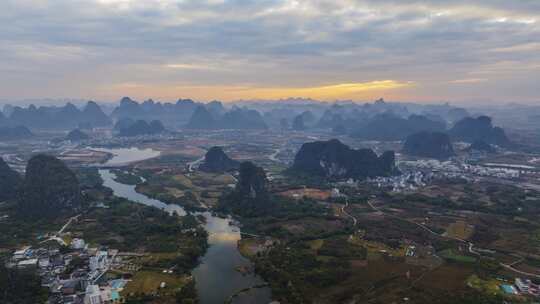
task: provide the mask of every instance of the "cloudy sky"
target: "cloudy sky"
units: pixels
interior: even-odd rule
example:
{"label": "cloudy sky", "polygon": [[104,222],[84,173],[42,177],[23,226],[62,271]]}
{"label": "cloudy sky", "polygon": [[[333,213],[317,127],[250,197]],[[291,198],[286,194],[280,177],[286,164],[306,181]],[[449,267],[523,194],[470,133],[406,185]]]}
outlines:
{"label": "cloudy sky", "polygon": [[540,104],[540,1],[536,0],[366,0],[297,0],[182,0],[0,0],[0,99],[43,98],[81,98],[113,101],[127,95],[139,99],[175,100],[180,97],[203,100],[272,99],[291,97],[308,97],[326,100],[344,99],[369,100],[380,97],[397,101],[476,103],[490,104],[512,102]]}

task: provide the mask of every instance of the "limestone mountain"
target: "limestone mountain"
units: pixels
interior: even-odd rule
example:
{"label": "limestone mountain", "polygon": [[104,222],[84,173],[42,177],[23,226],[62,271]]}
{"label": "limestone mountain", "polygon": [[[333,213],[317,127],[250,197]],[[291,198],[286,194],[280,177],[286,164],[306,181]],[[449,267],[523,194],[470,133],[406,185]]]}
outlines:
{"label": "limestone mountain", "polygon": [[28,161],[24,182],[19,197],[19,211],[21,215],[32,217],[55,217],[64,212],[70,213],[81,208],[82,201],[80,187],[76,176],[61,160],[49,155],[40,154],[33,157]]}
{"label": "limestone mountain", "polygon": [[136,121],[130,118],[122,118],[115,122],[113,129],[115,132],[119,132],[120,130],[128,128]]}
{"label": "limestone mountain", "polygon": [[9,117],[11,124],[18,125],[23,125],[32,128],[39,128],[44,127],[47,123],[49,114],[42,108],[39,109],[33,105],[31,105],[27,108],[23,108],[18,106],[14,107],[10,116]]}
{"label": "limestone mountain", "polygon": [[162,133],[166,130],[163,125],[160,121],[156,120],[152,121],[149,123],[143,120],[132,121],[128,121],[124,120],[122,124],[119,125],[119,131],[118,135],[121,136],[128,137],[146,135],[153,135]]}
{"label": "limestone mountain", "polygon": [[204,162],[199,166],[199,170],[207,172],[220,173],[238,169],[240,163],[230,158],[225,153],[221,147],[213,147],[208,150],[205,156]]}
{"label": "limestone mountain", "polygon": [[128,97],[123,97],[120,102],[119,106],[113,110],[113,111],[111,115],[119,119],[128,117],[133,118],[140,118],[144,117],[144,111],[139,104],[135,101]]}
{"label": "limestone mountain", "polygon": [[81,121],[82,123],[82,113],[76,106],[71,103],[67,103],[65,106],[60,108],[56,111],[52,113],[51,118],[51,123],[56,127],[70,127],[74,126],[74,127],[78,126]]}
{"label": "limestone mountain", "polygon": [[394,175],[398,172],[395,166],[395,157],[393,151],[388,151],[384,153],[380,157],[370,149],[353,149],[336,139],[326,141],[320,141],[303,144],[296,156],[293,164],[289,171],[295,173],[318,176],[328,178],[348,178],[363,179],[369,177]]}
{"label": "limestone mountain", "polygon": [[17,126],[13,127],[9,126],[3,126],[5,127],[0,127],[0,141],[6,141],[21,140],[31,138],[35,135],[29,130],[29,129],[24,126]]}
{"label": "limestone mountain", "polygon": [[196,109],[185,127],[191,129],[264,129],[268,128],[262,116],[258,111],[249,109],[236,107],[220,116],[215,109],[213,113],[208,110],[206,106],[200,104]]}
{"label": "limestone mountain", "polygon": [[257,166],[251,162],[247,161],[240,164],[239,173],[238,183],[236,185],[235,191],[242,197],[253,199],[258,198],[256,199],[265,198],[268,194],[268,180],[265,172],[263,168]]}
{"label": "limestone mountain", "polygon": [[446,159],[455,155],[449,136],[447,134],[439,132],[420,132],[408,136],[404,143],[403,152],[410,155],[424,157],[439,159]]}
{"label": "limestone mountain", "polygon": [[304,121],[304,119],[302,115],[298,115],[293,119],[292,129],[296,131],[304,131],[306,128]]}
{"label": "limestone mountain", "polygon": [[112,124],[111,119],[106,115],[98,104],[93,101],[88,101],[82,112],[81,116],[82,116],[80,125],[89,125],[92,127],[97,127],[108,126]]}
{"label": "limestone mountain", "polygon": [[8,164],[0,156],[0,202],[3,201],[12,199],[16,198],[17,192],[22,182],[20,175],[14,170],[10,168]]}
{"label": "limestone mountain", "polygon": [[234,190],[221,198],[218,204],[218,210],[230,212],[240,216],[249,217],[259,216],[265,214],[274,209],[275,205],[268,190],[269,183],[263,168],[259,167],[248,161],[249,162],[242,162],[239,167],[239,174],[238,181]]}
{"label": "limestone mountain", "polygon": [[186,127],[190,129],[212,129],[217,128],[217,122],[211,113],[207,110],[205,106],[199,105],[195,110],[188,123]]}
{"label": "limestone mountain", "polygon": [[504,147],[512,144],[501,127],[493,127],[491,118],[487,116],[480,116],[476,118],[467,117],[457,122],[449,131],[450,136],[456,140],[458,140],[472,143],[473,141],[481,140],[489,144],[493,144]]}
{"label": "limestone mountain", "polygon": [[13,108],[8,119],[9,125],[24,125],[30,128],[51,129],[71,129],[81,127],[94,127],[111,125],[110,119],[95,102],[89,101],[82,111],[73,104],[69,103],[61,107],[53,106],[42,106],[38,108],[32,104],[26,108],[18,107]]}
{"label": "limestone mountain", "polygon": [[219,128],[224,129],[267,129],[268,127],[260,113],[258,111],[242,108],[235,108],[230,111],[225,113],[221,119],[219,123]]}
{"label": "limestone mountain", "polygon": [[208,103],[205,106],[210,113],[215,117],[219,117],[223,115],[226,111],[226,110],[222,103],[218,101],[212,101]]}
{"label": "limestone mountain", "polygon": [[145,101],[140,103],[128,97],[124,97],[120,102],[119,106],[115,108],[111,115],[114,118],[118,120],[129,118],[135,120],[143,120],[147,121],[158,120],[162,122],[166,127],[172,128],[183,127],[187,123],[197,107],[202,104],[195,102],[190,99],[180,99],[175,103],[161,102],[157,102],[151,99]]}

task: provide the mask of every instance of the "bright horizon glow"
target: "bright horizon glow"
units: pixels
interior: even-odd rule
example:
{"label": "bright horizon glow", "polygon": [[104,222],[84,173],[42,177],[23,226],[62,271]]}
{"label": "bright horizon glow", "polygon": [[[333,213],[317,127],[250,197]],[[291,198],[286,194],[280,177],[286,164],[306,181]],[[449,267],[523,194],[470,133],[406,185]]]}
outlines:
{"label": "bright horizon glow", "polygon": [[302,98],[309,98],[324,101],[347,100],[373,100],[382,96],[392,95],[390,93],[395,90],[414,87],[414,83],[410,82],[403,82],[392,80],[380,80],[360,83],[349,83],[329,85],[325,85],[314,87],[267,87],[245,86],[193,86],[189,85],[181,86],[148,86],[141,84],[129,83],[123,84],[119,87],[110,88],[111,92],[121,91],[130,92],[129,96],[134,96],[141,100],[152,98],[160,100],[174,100],[180,97],[206,101],[216,100],[215,96],[221,96],[218,100],[226,102],[241,100],[254,100],[258,99],[269,100],[285,99],[297,97]]}

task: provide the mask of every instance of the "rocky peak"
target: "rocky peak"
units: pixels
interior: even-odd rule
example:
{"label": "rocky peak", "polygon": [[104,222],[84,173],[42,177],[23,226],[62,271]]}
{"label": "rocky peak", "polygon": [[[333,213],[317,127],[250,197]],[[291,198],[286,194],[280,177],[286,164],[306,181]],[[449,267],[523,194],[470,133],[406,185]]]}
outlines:
{"label": "rocky peak", "polygon": [[40,154],[31,158],[28,163],[26,169],[26,174],[19,201],[19,210],[22,215],[34,217],[55,217],[64,212],[70,213],[80,208],[82,200],[79,183],[75,175],[61,160],[49,155]]}
{"label": "rocky peak", "polygon": [[424,157],[440,159],[446,159],[455,155],[449,136],[447,134],[439,132],[420,132],[408,136],[404,144],[403,150],[405,153],[410,155]]}
{"label": "rocky peak", "polygon": [[204,162],[199,166],[200,170],[208,172],[224,172],[232,170],[238,169],[240,163],[228,157],[225,153],[221,147],[213,147],[208,150],[205,156]]}
{"label": "rocky peak", "polygon": [[251,198],[262,198],[267,196],[268,192],[268,181],[264,169],[255,165],[250,161],[240,163],[239,174],[238,184],[237,182],[236,189],[237,193],[244,197]]}
{"label": "rocky peak", "polygon": [[21,184],[22,180],[20,176],[17,172],[10,168],[8,164],[0,156],[0,201],[10,200],[15,198],[18,190]]}
{"label": "rocky peak", "polygon": [[329,178],[349,178],[362,179],[367,177],[386,176],[397,173],[394,160],[394,153],[390,151],[385,153],[380,157],[370,149],[352,149],[335,138],[328,141],[322,141],[307,143],[303,144],[295,157],[294,163],[290,170],[292,172]]}

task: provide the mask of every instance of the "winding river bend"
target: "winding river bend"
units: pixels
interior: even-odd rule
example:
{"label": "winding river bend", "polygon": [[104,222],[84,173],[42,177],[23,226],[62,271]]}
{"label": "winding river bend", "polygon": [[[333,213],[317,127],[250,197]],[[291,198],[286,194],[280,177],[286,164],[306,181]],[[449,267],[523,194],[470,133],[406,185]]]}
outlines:
{"label": "winding river bend", "polygon": [[[196,286],[201,304],[219,304],[227,302],[231,297],[240,291],[252,287],[265,285],[264,281],[258,276],[253,274],[242,274],[235,269],[239,267],[251,267],[251,262],[240,254],[237,247],[237,242],[241,239],[240,228],[232,224],[231,219],[213,216],[209,211],[201,214],[206,218],[205,228],[209,236],[209,247],[206,253],[201,259],[200,265],[193,270],[192,274],[196,281]],[[177,205],[169,205],[163,202],[146,196],[135,191],[135,186],[119,183],[114,180],[115,176],[110,170],[100,168],[99,172],[104,182],[104,186],[111,188],[116,196],[125,198],[138,203],[162,209],[170,214],[176,213],[180,215],[186,214],[185,210]],[[231,303],[240,304],[265,304],[271,302],[271,290],[267,287],[262,287],[243,292],[233,298]],[[115,163],[125,164],[131,161],[119,158],[118,154],[113,158]],[[140,157],[132,157],[141,160],[142,155],[149,155],[154,158],[156,153],[150,153],[146,150],[141,150]],[[130,149],[130,159],[138,149]],[[115,152],[102,149],[106,152]],[[107,162],[105,165],[114,165]]]}

